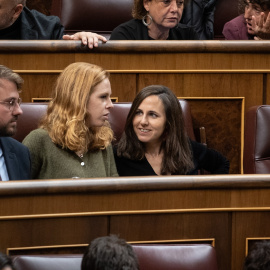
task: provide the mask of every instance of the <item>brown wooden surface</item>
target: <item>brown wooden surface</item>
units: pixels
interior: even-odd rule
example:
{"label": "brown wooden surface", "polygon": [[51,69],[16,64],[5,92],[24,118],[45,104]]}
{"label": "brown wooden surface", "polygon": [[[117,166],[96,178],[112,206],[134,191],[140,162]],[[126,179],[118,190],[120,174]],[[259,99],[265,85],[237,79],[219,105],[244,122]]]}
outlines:
{"label": "brown wooden surface", "polygon": [[[100,44],[98,48],[91,50],[81,45],[80,41],[0,41],[0,55],[1,63],[20,73],[26,82],[21,95],[24,102],[31,102],[32,98],[49,98],[55,81],[60,72],[69,64],[78,61],[88,62],[99,65],[110,71],[113,97],[118,97],[119,102],[132,101],[139,90],[150,84],[162,84],[171,88],[178,97],[212,97],[222,98],[227,97],[245,98],[245,110],[252,106],[264,104],[270,104],[270,84],[269,80],[270,41],[216,41],[110,41],[105,44]],[[231,161],[231,174],[242,173],[243,130],[239,124],[239,120],[244,112],[240,109],[229,112],[222,107],[217,106],[211,114],[217,118],[209,116],[208,108],[212,108],[208,101],[203,101],[200,106],[194,114],[194,120],[198,126],[208,126],[206,133],[207,144],[211,147],[220,150]],[[230,137],[222,135],[224,130],[229,132],[233,122],[234,128]]]}
{"label": "brown wooden surface", "polygon": [[130,242],[208,242],[212,242],[216,248],[219,266],[220,270],[236,270],[241,269],[246,250],[246,240],[250,238],[269,238],[270,186],[270,175],[232,175],[230,176],[186,176],[126,178],[65,180],[23,181],[0,182],[0,225],[1,251],[12,254],[63,253],[77,252],[81,253],[83,247],[96,237],[112,233],[117,234]]}

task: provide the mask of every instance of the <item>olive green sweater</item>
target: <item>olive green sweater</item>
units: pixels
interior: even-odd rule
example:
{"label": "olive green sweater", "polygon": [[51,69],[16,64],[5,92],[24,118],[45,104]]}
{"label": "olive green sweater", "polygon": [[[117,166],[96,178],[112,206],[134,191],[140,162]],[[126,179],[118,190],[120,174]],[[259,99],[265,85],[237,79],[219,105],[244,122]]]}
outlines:
{"label": "olive green sweater", "polygon": [[75,152],[69,150],[63,149],[52,142],[46,130],[42,129],[37,129],[33,131],[24,139],[23,144],[29,148],[32,162],[32,179],[56,179],[71,178],[75,177],[84,178],[111,177],[118,177],[111,145],[105,149],[94,152],[89,152],[84,155],[83,158],[78,157]]}

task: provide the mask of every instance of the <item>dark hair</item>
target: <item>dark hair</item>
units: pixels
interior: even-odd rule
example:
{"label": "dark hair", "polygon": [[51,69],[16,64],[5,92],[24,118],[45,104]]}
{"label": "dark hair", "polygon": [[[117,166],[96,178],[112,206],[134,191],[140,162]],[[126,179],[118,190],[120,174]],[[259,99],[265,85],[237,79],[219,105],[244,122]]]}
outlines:
{"label": "dark hair", "polygon": [[23,82],[24,82],[22,78],[21,78],[19,74],[15,73],[14,71],[7,67],[3,65],[0,65],[0,79],[5,79],[16,84],[18,91],[21,90]]}
{"label": "dark hair", "polygon": [[138,93],[133,102],[126,121],[125,130],[118,144],[117,154],[130,159],[137,160],[144,158],[145,152],[144,143],[140,142],[137,137],[133,128],[133,122],[137,109],[144,99],[152,95],[157,95],[163,104],[166,116],[166,123],[165,130],[163,135],[164,139],[161,148],[164,152],[164,156],[162,164],[161,173],[163,175],[170,174],[186,174],[194,168],[189,140],[186,131],[183,116],[182,109],[178,99],[168,87],[161,85],[152,85],[144,88]]}
{"label": "dark hair", "polygon": [[270,268],[270,241],[258,241],[254,246],[248,254],[245,260],[243,270],[269,270]]}
{"label": "dark hair", "polygon": [[265,10],[270,10],[270,0],[248,0],[250,1],[244,0],[240,0],[238,4],[238,8],[240,13],[243,13],[245,10],[245,8],[248,4],[248,2],[252,4],[258,4],[260,6],[262,10],[267,11]]}
{"label": "dark hair", "polygon": [[81,270],[139,270],[137,258],[133,250],[132,246],[127,243],[124,239],[119,239],[116,235],[101,237],[94,239],[88,247],[83,257],[81,266]]}
{"label": "dark hair", "polygon": [[9,266],[12,270],[16,270],[15,269],[13,265],[12,259],[6,255],[2,253],[0,253],[0,270],[2,270],[4,267]]}

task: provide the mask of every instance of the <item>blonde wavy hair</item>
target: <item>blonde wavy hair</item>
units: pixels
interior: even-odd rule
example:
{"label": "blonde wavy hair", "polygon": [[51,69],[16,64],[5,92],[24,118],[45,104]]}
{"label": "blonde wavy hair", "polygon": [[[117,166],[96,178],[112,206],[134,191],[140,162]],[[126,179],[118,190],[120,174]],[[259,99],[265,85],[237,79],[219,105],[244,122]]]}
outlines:
{"label": "blonde wavy hair", "polygon": [[41,122],[40,127],[47,130],[52,141],[63,148],[69,149],[76,152],[79,151],[94,151],[106,148],[111,142],[113,138],[113,133],[107,120],[104,125],[105,126],[90,128],[86,126],[85,121],[87,114],[87,106],[90,96],[93,92],[95,87],[105,79],[109,77],[109,73],[100,67],[89,63],[78,62],[67,66],[57,79],[54,91],[52,95],[52,99],[48,106],[47,113]]}

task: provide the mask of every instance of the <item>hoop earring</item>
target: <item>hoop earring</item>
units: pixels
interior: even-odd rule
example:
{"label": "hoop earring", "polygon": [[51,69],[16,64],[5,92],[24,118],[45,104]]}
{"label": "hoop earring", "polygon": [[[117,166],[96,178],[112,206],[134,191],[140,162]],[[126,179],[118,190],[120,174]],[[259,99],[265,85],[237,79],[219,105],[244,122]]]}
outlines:
{"label": "hoop earring", "polygon": [[[151,24],[153,20],[151,16],[147,13],[142,19],[143,24],[146,26],[152,25]],[[146,18],[148,17],[150,21],[149,23],[147,23]]]}

